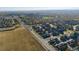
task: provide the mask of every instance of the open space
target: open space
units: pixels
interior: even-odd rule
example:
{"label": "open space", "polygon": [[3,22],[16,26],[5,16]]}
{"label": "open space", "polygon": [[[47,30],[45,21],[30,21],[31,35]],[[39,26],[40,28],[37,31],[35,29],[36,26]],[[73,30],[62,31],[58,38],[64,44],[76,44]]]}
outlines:
{"label": "open space", "polygon": [[45,50],[34,38],[29,31],[24,29],[23,27],[18,27],[20,28],[16,28],[15,30],[8,31],[0,32],[0,50],[4,51],[8,50],[6,51],[41,51]]}

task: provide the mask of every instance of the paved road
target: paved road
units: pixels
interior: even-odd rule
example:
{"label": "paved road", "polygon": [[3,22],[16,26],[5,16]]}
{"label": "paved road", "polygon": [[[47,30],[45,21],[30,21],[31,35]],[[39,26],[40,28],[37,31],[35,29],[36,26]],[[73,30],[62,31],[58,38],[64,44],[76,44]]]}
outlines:
{"label": "paved road", "polygon": [[17,22],[18,20],[22,27],[24,27],[26,29],[28,29],[33,35],[40,44],[48,51],[56,51],[54,47],[48,44],[48,40],[43,39],[41,36],[36,33],[34,33],[36,32],[32,30],[31,26],[25,25],[24,22],[22,22],[20,18],[17,18]]}
{"label": "paved road", "polygon": [[[43,39],[40,35],[39,36],[37,32],[36,34],[36,32],[32,30],[32,26],[31,26],[24,24],[24,21],[23,23],[19,17],[18,20],[22,27],[24,27],[24,28],[29,30],[34,36],[36,39],[46,50],[51,51],[56,51],[56,49],[52,46],[48,44],[49,39],[48,41],[48,39]],[[70,50],[76,50],[76,48],[71,49],[70,47]],[[60,36],[57,36],[59,37],[55,37],[59,39]]]}

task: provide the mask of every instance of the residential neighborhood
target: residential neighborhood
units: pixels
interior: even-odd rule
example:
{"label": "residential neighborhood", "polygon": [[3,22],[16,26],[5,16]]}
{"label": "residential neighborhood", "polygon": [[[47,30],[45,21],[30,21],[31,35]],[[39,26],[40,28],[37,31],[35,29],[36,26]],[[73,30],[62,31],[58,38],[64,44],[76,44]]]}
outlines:
{"label": "residential neighborhood", "polygon": [[[16,51],[20,50],[25,51],[23,50],[28,51],[79,51],[79,14],[78,14],[79,12],[78,10],[76,11],[74,9],[73,11],[71,10],[68,11],[64,10],[51,10],[53,11],[46,10],[42,10],[40,11],[27,11],[29,12],[25,11],[15,11],[11,12],[11,11],[7,13],[7,12],[0,14],[0,31],[1,35],[0,37],[0,41],[2,45],[0,46],[0,50],[15,50],[13,51],[18,50]],[[68,12],[71,11],[70,13]],[[77,14],[76,12],[77,12],[78,12]]]}

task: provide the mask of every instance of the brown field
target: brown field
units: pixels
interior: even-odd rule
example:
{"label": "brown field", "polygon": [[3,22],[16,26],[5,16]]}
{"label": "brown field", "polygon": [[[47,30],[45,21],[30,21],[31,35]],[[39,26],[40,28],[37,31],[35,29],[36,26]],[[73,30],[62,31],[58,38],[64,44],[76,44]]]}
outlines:
{"label": "brown field", "polygon": [[8,31],[0,32],[0,50],[3,51],[44,51],[45,50],[33,37],[29,31],[24,29],[23,27],[18,27],[20,28],[16,28],[15,30]]}

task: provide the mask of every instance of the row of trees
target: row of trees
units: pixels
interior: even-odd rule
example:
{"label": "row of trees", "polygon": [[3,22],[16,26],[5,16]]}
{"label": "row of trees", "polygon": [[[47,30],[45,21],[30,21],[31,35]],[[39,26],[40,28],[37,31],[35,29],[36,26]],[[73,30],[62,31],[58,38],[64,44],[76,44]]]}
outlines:
{"label": "row of trees", "polygon": [[12,19],[0,19],[0,28],[13,27],[11,26],[15,25],[15,21]]}

